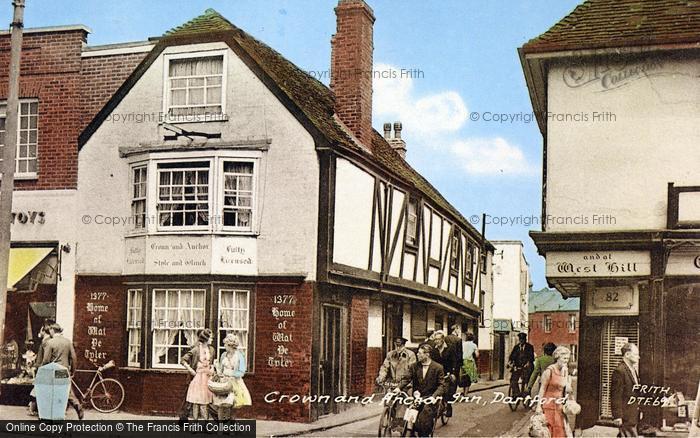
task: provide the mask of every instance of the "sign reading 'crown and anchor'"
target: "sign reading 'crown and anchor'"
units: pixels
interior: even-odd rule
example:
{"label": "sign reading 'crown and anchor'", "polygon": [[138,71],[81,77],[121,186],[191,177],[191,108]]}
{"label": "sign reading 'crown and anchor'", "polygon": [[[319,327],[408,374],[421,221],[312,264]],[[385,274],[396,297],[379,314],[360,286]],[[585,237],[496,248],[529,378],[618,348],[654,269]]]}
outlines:
{"label": "sign reading 'crown and anchor'", "polygon": [[546,256],[546,277],[623,277],[650,276],[651,268],[650,252],[646,251],[579,251],[575,252],[548,252]]}

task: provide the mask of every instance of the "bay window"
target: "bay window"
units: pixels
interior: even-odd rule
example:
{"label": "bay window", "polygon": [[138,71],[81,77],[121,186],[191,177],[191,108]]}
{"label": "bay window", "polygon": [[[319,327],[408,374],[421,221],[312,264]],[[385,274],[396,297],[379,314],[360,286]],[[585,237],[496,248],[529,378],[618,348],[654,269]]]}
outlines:
{"label": "bay window", "polygon": [[254,313],[253,290],[248,286],[205,283],[201,284],[194,283],[186,285],[153,284],[153,285],[131,284],[126,291],[126,335],[124,339],[127,367],[150,368],[182,369],[181,359],[198,341],[197,332],[202,329],[211,328],[214,334],[212,341],[217,357],[225,350],[223,343],[224,338],[231,333],[239,338],[239,349],[246,357],[251,373],[254,361],[254,325],[251,320]]}
{"label": "bay window", "polygon": [[129,185],[133,233],[178,233],[197,232],[238,233],[249,234],[257,231],[255,226],[258,200],[258,167],[259,155],[249,154],[238,157],[229,152],[217,152],[214,156],[173,159],[158,158],[145,161],[141,158],[131,165]]}
{"label": "bay window", "polygon": [[[37,172],[38,138],[38,101],[34,100],[20,100],[18,111],[19,115],[17,137],[16,165],[15,170],[17,177],[35,177]],[[6,132],[6,103],[0,104],[0,163],[2,156],[2,148],[5,144]]]}

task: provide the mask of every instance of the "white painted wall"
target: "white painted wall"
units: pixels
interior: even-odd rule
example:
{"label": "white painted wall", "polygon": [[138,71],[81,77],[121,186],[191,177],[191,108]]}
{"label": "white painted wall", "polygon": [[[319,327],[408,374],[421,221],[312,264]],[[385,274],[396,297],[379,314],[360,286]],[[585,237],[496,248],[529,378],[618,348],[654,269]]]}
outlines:
{"label": "white painted wall", "polygon": [[479,326],[478,346],[480,350],[492,350],[494,341],[494,329],[493,318],[494,307],[493,264],[493,254],[487,251],[486,273],[481,275],[483,284],[481,289],[485,292],[484,297],[484,304],[483,309],[484,315],[483,319],[484,323],[483,327]]}
{"label": "white painted wall", "polygon": [[496,249],[493,259],[493,296],[494,304],[493,319],[508,319],[513,321],[515,332],[527,322],[527,301],[523,301],[523,296],[527,297],[529,277],[527,266],[523,253],[522,243],[518,241],[492,241]]}
{"label": "white painted wall", "polygon": [[382,301],[372,301],[369,302],[368,317],[367,346],[381,348],[382,344],[383,325],[382,322],[383,312]]}
{"label": "white painted wall", "polygon": [[[582,62],[571,66],[556,66],[550,69],[548,79],[548,111],[552,113],[587,116],[589,121],[559,122],[549,120],[547,130],[547,214],[561,218],[579,218],[579,223],[549,223],[546,231],[585,231],[659,229],[666,228],[667,183],[673,182],[677,185],[699,185],[700,142],[700,58],[696,55],[672,59],[651,55],[644,60],[609,63]],[[612,121],[593,120],[593,112],[603,113],[607,111],[616,115]],[[594,216],[611,215],[615,221],[596,221]],[[700,219],[700,207],[694,206],[692,216]],[[572,83],[571,76],[584,79]]]}
{"label": "white painted wall", "polygon": [[374,178],[347,160],[338,157],[336,161],[335,219],[334,228],[333,261],[362,269],[367,269],[368,265],[371,234],[372,210],[374,191]]}
{"label": "white painted wall", "polygon": [[74,319],[75,302],[74,298],[76,253],[80,250],[76,241],[76,229],[80,221],[80,216],[76,214],[77,190],[41,190],[37,191],[14,191],[13,196],[13,213],[44,212],[43,224],[39,222],[38,215],[33,224],[29,222],[23,224],[16,220],[11,229],[11,237],[13,242],[25,242],[58,241],[60,250],[61,245],[69,245],[71,249],[68,253],[62,252],[60,256],[61,260],[61,278],[57,280],[56,313],[56,320],[64,328],[64,333],[68,338],[72,338]]}
{"label": "white painted wall", "polygon": [[[165,53],[227,49],[226,110],[229,120],[225,122],[178,123],[186,129],[222,133],[222,140],[237,141],[271,139],[271,143],[261,159],[259,221],[259,234],[256,239],[259,274],[305,274],[310,281],[315,278],[317,230],[319,164],[311,136],[235,54],[222,43],[211,43],[167,48]],[[125,217],[130,215],[129,167],[126,160],[118,156],[118,148],[122,146],[137,147],[140,143],[161,141],[164,132],[157,127],[158,117],[163,108],[164,53],[156,60],[112,113],[112,120],[118,115],[140,114],[153,115],[141,123],[107,120],[93,135],[79,153],[79,201],[78,218],[84,214]],[[122,274],[123,258],[112,254],[124,254],[123,241],[129,227],[77,223],[76,230],[81,239],[77,270],[81,274]]]}

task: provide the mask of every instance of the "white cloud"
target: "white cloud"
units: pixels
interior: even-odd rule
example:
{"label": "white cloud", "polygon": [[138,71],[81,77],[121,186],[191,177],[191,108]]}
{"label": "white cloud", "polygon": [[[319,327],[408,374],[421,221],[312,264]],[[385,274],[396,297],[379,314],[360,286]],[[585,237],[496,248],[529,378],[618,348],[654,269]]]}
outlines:
{"label": "white cloud", "polygon": [[450,148],[453,155],[457,158],[459,165],[471,174],[483,175],[488,174],[508,174],[512,175],[535,174],[537,170],[528,163],[521,149],[517,146],[500,137],[493,138],[474,138],[459,140],[453,143]]}
{"label": "white cloud", "polygon": [[488,175],[533,175],[537,170],[528,162],[521,148],[500,137],[482,138],[470,137],[460,131],[467,125],[469,113],[465,101],[458,92],[449,90],[418,97],[414,91],[414,83],[412,77],[401,77],[401,69],[389,64],[377,63],[374,68],[376,73],[373,83],[373,113],[379,127],[385,122],[402,121],[404,128],[404,138],[407,138],[409,154],[412,148],[443,148],[449,157],[469,174],[481,176]]}
{"label": "white cloud", "polygon": [[385,77],[376,77],[373,82],[373,113],[388,122],[399,120],[406,126],[410,128],[411,133],[417,136],[426,136],[446,132],[454,132],[463,127],[468,117],[467,107],[460,95],[456,92],[450,91],[428,95],[420,98],[415,98],[413,94],[413,78],[401,78],[399,68],[386,64],[375,64],[375,71]]}

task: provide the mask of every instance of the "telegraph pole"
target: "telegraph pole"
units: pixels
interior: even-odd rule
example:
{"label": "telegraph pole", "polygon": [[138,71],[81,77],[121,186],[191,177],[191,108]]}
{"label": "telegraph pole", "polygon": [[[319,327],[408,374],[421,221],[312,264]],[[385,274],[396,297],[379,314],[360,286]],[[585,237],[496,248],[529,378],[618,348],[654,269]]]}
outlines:
{"label": "telegraph pole", "polygon": [[[13,20],[11,24],[11,48],[9,72],[9,81],[6,112],[5,141],[2,165],[2,179],[0,183],[0,347],[4,346],[5,318],[7,303],[7,286],[11,237],[11,218],[14,184],[15,163],[18,134],[20,58],[22,43],[23,20],[25,0],[13,0]],[[0,367],[0,380],[2,377],[2,367]]]}

